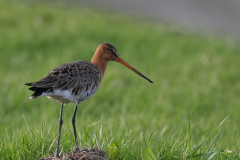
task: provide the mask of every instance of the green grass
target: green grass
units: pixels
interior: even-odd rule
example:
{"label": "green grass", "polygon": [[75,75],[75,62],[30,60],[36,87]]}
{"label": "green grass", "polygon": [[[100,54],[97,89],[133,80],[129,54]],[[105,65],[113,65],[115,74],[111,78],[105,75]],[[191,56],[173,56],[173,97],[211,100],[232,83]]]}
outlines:
{"label": "green grass", "polygon": [[[200,145],[208,139],[194,155],[211,152],[218,153],[216,159],[230,157],[234,159],[239,159],[240,108],[240,74],[238,65],[240,60],[240,51],[239,40],[229,37],[219,37],[183,31],[177,28],[154,22],[144,22],[124,15],[85,8],[80,5],[60,3],[35,3],[22,1],[2,0],[0,4],[0,89],[0,159],[31,159],[43,157],[55,153],[58,128],[58,121],[60,109],[60,103],[46,98],[39,98],[35,100],[28,100],[31,93],[23,83],[36,81],[47,75],[50,70],[59,65],[70,61],[81,60],[91,60],[97,46],[104,42],[112,43],[117,49],[122,58],[154,82],[150,83],[118,63],[109,62],[105,76],[97,93],[89,99],[79,105],[76,122],[81,146],[86,147],[99,147],[106,151],[111,143],[116,142],[120,150],[120,159],[139,159],[149,157],[160,159],[182,159],[190,157],[195,145]],[[74,108],[74,103],[64,106],[63,117],[63,131],[60,148],[63,153],[71,152],[74,148],[74,138],[71,126],[71,118]],[[221,126],[221,133],[217,127],[228,115],[229,117]],[[208,159],[212,154],[202,155],[202,159]],[[194,104],[191,121],[190,118],[193,98]],[[219,152],[223,150],[231,150],[233,153]]]}

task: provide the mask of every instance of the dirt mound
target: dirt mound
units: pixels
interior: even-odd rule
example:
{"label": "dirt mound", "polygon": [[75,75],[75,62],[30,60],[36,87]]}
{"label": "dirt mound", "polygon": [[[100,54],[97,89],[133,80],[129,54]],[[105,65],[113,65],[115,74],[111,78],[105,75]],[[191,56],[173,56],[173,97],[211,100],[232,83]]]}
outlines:
{"label": "dirt mound", "polygon": [[104,156],[106,155],[104,154],[107,153],[99,149],[84,149],[86,150],[75,151],[74,153],[66,154],[58,158],[54,156],[51,156],[45,159],[39,159],[42,160],[108,160],[108,158]]}

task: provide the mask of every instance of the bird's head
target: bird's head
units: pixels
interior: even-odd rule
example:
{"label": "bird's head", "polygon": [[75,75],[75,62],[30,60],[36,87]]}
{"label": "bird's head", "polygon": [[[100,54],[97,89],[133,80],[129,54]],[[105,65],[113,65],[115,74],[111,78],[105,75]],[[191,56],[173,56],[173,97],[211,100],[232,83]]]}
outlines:
{"label": "bird's head", "polygon": [[100,58],[108,61],[115,61],[118,56],[119,58],[119,55],[116,49],[112,44],[108,43],[103,43],[99,45],[97,49],[95,55],[96,53],[98,57],[102,57]]}
{"label": "bird's head", "polygon": [[95,58],[95,57],[102,60],[111,61],[115,61],[120,63],[127,67],[133,71],[147,80],[152,83],[154,83],[146,77],[130,65],[121,58],[118,53],[117,50],[112,44],[108,43],[103,43],[99,45],[97,49],[93,58]]}

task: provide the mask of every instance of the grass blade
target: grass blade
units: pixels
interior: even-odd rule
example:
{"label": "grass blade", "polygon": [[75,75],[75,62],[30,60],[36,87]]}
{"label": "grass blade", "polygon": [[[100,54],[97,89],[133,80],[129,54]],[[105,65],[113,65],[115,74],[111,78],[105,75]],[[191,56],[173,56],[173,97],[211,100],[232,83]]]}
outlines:
{"label": "grass blade", "polygon": [[156,158],[152,151],[151,147],[146,147],[143,152],[143,159],[146,160],[156,160]]}
{"label": "grass blade", "polygon": [[191,122],[193,110],[194,102],[194,96],[193,99],[191,113],[188,125],[188,127],[186,135],[186,149],[185,150],[189,148],[190,148],[190,138],[191,126]]}
{"label": "grass blade", "polygon": [[[189,158],[193,157],[193,155],[197,153],[197,152],[203,145],[203,144],[207,143],[206,142],[212,135],[225,121],[229,116],[227,117],[215,128],[213,132],[211,132],[211,134],[207,137],[205,141],[203,141],[200,145],[190,152],[190,154],[186,157]],[[218,137],[217,135],[215,138]],[[217,133],[220,134],[220,133],[221,132]],[[211,147],[212,146],[208,147],[211,148]],[[214,142],[215,144],[215,141]]]}
{"label": "grass blade", "polygon": [[215,156],[219,153],[217,152],[213,153],[207,160],[210,160],[214,158],[214,156]]}
{"label": "grass blade", "polygon": [[208,150],[207,151],[207,152],[210,151],[210,150],[218,138],[221,131],[221,128],[215,137]]}

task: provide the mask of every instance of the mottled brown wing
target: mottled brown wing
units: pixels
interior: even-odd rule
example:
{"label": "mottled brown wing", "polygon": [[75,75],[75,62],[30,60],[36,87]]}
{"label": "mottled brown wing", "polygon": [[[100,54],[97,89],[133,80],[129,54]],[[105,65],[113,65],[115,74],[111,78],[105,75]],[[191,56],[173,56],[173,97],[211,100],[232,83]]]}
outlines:
{"label": "mottled brown wing", "polygon": [[92,62],[85,61],[79,60],[81,61],[77,61],[66,63],[57,67],[50,72],[47,76],[39,81],[32,84],[33,87],[42,88],[64,89],[72,89],[78,87],[80,87],[87,84],[93,84],[97,81],[101,81],[101,73],[97,66],[91,63]]}

